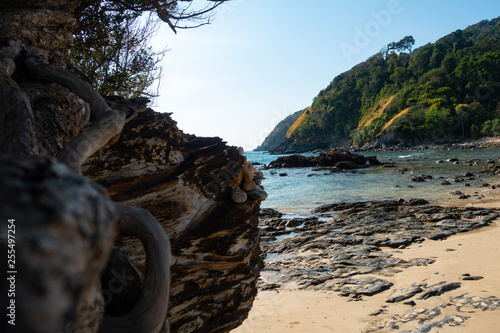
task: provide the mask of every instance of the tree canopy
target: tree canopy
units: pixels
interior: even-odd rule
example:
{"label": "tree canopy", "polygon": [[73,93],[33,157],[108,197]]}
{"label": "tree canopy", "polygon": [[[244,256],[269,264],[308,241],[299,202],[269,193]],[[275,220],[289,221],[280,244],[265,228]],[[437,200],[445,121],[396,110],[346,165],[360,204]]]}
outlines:
{"label": "tree canopy", "polygon": [[500,17],[489,21],[482,21],[463,30],[458,30],[436,41],[411,51],[415,41],[412,36],[405,37],[399,41],[390,43],[380,52],[338,76],[314,98],[309,115],[291,132],[290,141],[298,143],[316,142],[327,145],[339,140],[352,140],[355,145],[374,140],[382,131],[395,133],[399,137],[427,140],[467,137],[482,134],[491,134],[495,117],[500,117]]}
{"label": "tree canopy", "polygon": [[197,1],[155,0],[83,0],[76,9],[75,14],[78,24],[78,29],[74,35],[75,41],[69,53],[69,62],[83,73],[91,84],[103,95],[116,95],[129,98],[137,97],[143,95],[154,97],[158,94],[152,85],[156,82],[160,83],[161,71],[160,62],[167,50],[166,45],[155,50],[150,43],[158,30],[160,22],[166,22],[172,30],[195,28],[210,23],[213,18],[215,9],[225,1],[207,1],[202,5]]}

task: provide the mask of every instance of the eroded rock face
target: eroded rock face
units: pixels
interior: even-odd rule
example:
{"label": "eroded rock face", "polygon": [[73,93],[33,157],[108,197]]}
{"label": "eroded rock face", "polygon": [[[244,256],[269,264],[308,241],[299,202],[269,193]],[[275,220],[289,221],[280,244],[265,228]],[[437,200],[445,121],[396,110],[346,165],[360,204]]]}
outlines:
{"label": "eroded rock face", "polygon": [[[239,186],[243,180],[242,167],[246,160],[235,147],[229,147],[219,138],[200,138],[182,133],[168,114],[155,112],[149,109],[139,113],[137,117],[126,125],[119,140],[104,150],[101,155],[92,157],[83,169],[86,175],[105,186],[114,201],[146,209],[151,212],[160,223],[171,240],[173,258],[171,295],[168,319],[172,332],[227,332],[240,325],[247,315],[257,291],[256,284],[262,263],[260,256],[258,225],[259,201],[250,199],[240,204],[234,203],[230,198],[231,189]],[[144,253],[137,239],[123,235],[117,240],[118,248],[141,270],[144,264]]]}

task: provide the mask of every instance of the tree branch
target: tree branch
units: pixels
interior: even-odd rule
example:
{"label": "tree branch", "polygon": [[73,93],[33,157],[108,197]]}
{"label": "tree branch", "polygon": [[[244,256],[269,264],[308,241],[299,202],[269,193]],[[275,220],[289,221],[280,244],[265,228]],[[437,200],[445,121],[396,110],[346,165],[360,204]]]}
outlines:
{"label": "tree branch", "polygon": [[120,134],[126,121],[125,116],[125,112],[112,110],[107,112],[93,125],[71,140],[58,157],[59,161],[65,164],[74,172],[81,175],[81,165],[92,155],[107,144],[110,139],[116,135]]}

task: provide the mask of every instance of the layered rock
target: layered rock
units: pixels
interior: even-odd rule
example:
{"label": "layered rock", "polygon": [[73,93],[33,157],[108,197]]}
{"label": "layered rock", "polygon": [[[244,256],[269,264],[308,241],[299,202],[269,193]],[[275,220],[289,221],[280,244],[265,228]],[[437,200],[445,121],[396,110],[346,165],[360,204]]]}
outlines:
{"label": "layered rock", "polygon": [[[250,195],[241,203],[236,203],[230,198],[231,191],[245,183],[244,167],[246,160],[237,148],[228,146],[219,138],[200,138],[182,133],[168,113],[158,113],[147,108],[126,125],[119,140],[107,148],[98,156],[93,156],[83,168],[85,174],[106,187],[112,199],[118,202],[146,209],[159,221],[171,241],[173,258],[171,296],[168,316],[172,332],[226,332],[238,326],[247,315],[257,291],[256,283],[262,263],[260,258],[258,224],[259,199],[252,199]],[[117,243],[120,250],[141,270],[144,264],[144,253],[137,239],[121,234]]]}

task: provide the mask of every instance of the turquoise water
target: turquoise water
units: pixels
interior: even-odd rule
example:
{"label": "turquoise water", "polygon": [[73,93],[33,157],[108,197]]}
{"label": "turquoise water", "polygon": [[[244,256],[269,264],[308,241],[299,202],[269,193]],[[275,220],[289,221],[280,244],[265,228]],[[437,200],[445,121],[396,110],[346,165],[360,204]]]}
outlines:
{"label": "turquoise water", "polygon": [[[485,176],[479,172],[485,170],[487,165],[487,159],[494,159],[499,165],[500,148],[488,149],[436,151],[372,152],[363,154],[367,156],[374,155],[382,162],[394,162],[397,167],[389,168],[379,166],[359,170],[355,173],[343,173],[327,174],[329,171],[312,171],[313,168],[288,168],[268,170],[262,170],[265,178],[262,183],[269,196],[262,204],[262,208],[273,208],[286,213],[297,215],[308,214],[311,209],[323,204],[331,203],[375,200],[423,198],[435,203],[444,203],[456,200],[456,196],[450,195],[449,192],[458,190],[471,195],[475,192],[485,190],[480,188],[481,184],[500,182],[497,176]],[[249,161],[267,164],[279,156],[260,152],[245,152]],[[467,172],[473,172],[475,179],[460,183],[455,183],[445,186],[441,185],[442,180],[455,176],[462,176]],[[421,174],[430,175],[434,178],[422,183],[409,182],[411,178]],[[478,165],[468,167],[465,162],[475,158],[479,159]],[[456,165],[445,160],[456,157],[460,162]],[[287,173],[286,177],[281,177],[278,173]],[[470,183],[472,187],[465,187],[463,183]],[[444,163],[435,163],[442,159]],[[401,169],[407,169],[402,174]]]}

